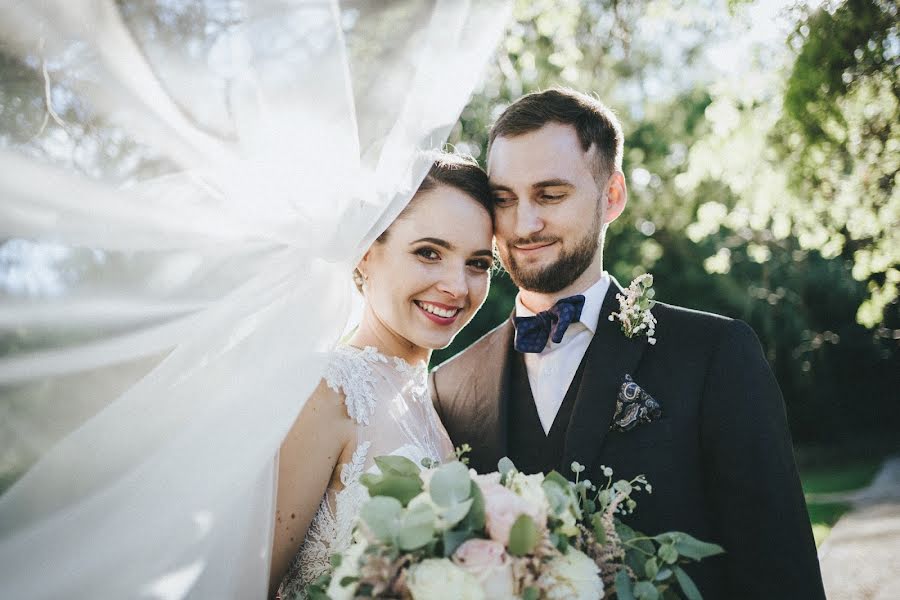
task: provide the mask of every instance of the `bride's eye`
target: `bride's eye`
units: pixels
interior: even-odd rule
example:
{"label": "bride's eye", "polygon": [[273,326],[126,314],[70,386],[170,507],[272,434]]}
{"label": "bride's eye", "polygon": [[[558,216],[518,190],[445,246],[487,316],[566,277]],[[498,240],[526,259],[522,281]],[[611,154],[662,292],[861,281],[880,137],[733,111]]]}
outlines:
{"label": "bride's eye", "polygon": [[431,248],[427,247],[423,247],[415,250],[414,254],[423,258],[430,261],[437,260],[441,257],[438,252]]}
{"label": "bride's eye", "polygon": [[491,267],[490,261],[483,259],[477,259],[475,260],[469,261],[468,265],[473,268],[481,272],[487,272]]}

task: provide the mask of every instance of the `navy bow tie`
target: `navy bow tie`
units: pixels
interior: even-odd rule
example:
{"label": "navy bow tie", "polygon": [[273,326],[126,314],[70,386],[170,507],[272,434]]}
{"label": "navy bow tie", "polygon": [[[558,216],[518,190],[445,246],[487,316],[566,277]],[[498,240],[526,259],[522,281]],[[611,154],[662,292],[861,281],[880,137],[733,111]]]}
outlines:
{"label": "navy bow tie", "polygon": [[539,353],[543,351],[549,338],[555,343],[560,343],[566,331],[570,324],[579,320],[581,315],[585,299],[583,294],[560,299],[553,307],[534,316],[516,317],[514,319],[516,330],[515,343],[514,347],[517,351],[525,353]]}

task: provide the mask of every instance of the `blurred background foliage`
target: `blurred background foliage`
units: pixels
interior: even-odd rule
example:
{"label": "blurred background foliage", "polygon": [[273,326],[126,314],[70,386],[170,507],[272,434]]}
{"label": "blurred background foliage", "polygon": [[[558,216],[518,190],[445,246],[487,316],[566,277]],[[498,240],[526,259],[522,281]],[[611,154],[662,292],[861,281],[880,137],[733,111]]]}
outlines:
{"label": "blurred background foliage", "polygon": [[[870,436],[890,438],[900,431],[898,294],[900,253],[900,41],[896,3],[876,0],[789,4],[763,1],[521,0],[515,4],[514,20],[479,90],[463,114],[450,140],[458,151],[471,153],[485,164],[487,131],[500,111],[522,94],[560,84],[594,94],[617,112],[626,131],[624,169],[629,188],[629,205],[607,234],[605,267],[624,285],[641,272],[653,272],[658,300],[744,319],[755,329],[783,390],[795,441],[807,444],[833,444]],[[458,352],[510,314],[516,289],[504,273],[496,274],[486,306],[447,350],[434,354],[434,365]]]}
{"label": "blurred background foliage", "polygon": [[[624,169],[630,193],[627,211],[609,228],[605,256],[607,269],[624,285],[641,272],[653,272],[659,300],[747,320],[757,332],[782,388],[795,440],[805,445],[826,444],[837,449],[860,437],[882,437],[895,447],[900,424],[900,317],[897,298],[900,281],[900,174],[900,39],[897,4],[888,0],[515,0],[513,23],[449,140],[458,149],[485,162],[488,127],[506,106],[522,94],[560,84],[592,93],[616,110],[626,131]],[[174,168],[82,101],[75,82],[92,57],[78,47],[49,62],[41,48],[22,58],[0,46],[0,144],[99,179],[121,182],[166,172]],[[168,35],[189,61],[208,61],[219,34],[235,24],[233,3],[221,1],[120,0],[117,4],[137,35],[166,40]],[[34,245],[24,239],[0,243],[0,293],[32,295],[64,288],[94,266],[120,257]],[[503,272],[496,274],[486,306],[447,350],[435,353],[435,364],[457,353],[510,314],[516,289]],[[198,94],[219,89],[211,68],[210,81],[197,82]],[[191,115],[214,130],[223,119],[214,115]],[[0,338],[0,352],[17,351],[19,342]],[[366,10],[366,2],[349,2],[348,17]],[[378,56],[357,47],[354,60],[378,60]]]}

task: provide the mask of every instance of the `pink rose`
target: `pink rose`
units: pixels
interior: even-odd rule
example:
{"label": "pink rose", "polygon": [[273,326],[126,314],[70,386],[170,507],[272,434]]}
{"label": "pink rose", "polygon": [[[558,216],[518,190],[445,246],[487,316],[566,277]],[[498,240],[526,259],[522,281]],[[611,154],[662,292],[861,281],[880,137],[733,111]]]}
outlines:
{"label": "pink rose", "polygon": [[491,539],[501,544],[505,547],[508,543],[510,530],[517,518],[524,513],[534,519],[536,525],[541,529],[545,526],[546,516],[541,507],[532,505],[523,498],[499,483],[489,482],[477,482],[484,497],[485,504],[486,530]]}
{"label": "pink rose", "polygon": [[487,598],[498,599],[510,599],[514,597],[514,583],[511,563],[503,545],[495,541],[482,539],[470,539],[457,548],[452,557],[452,561],[458,566],[478,580]]}

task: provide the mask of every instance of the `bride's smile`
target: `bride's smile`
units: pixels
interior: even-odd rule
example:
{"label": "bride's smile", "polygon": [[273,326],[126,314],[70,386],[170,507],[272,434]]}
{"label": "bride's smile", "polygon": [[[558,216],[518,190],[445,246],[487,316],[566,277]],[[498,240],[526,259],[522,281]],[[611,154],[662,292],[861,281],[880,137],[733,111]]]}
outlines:
{"label": "bride's smile", "polygon": [[408,208],[366,254],[358,267],[364,281],[363,292],[366,299],[366,314],[360,327],[361,331],[368,331],[389,353],[414,361],[426,358],[430,350],[445,347],[478,310],[487,296],[492,262],[491,244],[492,228],[491,217],[486,206],[458,188],[439,183],[435,187],[419,192]]}

